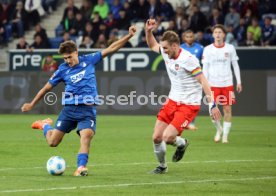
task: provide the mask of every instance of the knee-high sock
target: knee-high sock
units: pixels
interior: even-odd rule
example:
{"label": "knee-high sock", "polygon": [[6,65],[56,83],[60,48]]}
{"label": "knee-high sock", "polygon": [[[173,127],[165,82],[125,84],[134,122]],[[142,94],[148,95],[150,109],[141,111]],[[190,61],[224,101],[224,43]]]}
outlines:
{"label": "knee-high sock", "polygon": [[45,124],[43,128],[44,136],[46,137],[48,131],[53,129],[51,125],[47,124]]}
{"label": "knee-high sock", "polygon": [[82,166],[86,166],[88,161],[88,154],[86,153],[79,153],[77,156],[77,165],[78,167]]}
{"label": "knee-high sock", "polygon": [[222,127],[220,121],[216,121],[212,120],[212,122],[216,128],[216,130],[221,132],[222,131]]}
{"label": "knee-high sock", "polygon": [[177,136],[176,139],[175,144],[174,142],[173,146],[181,146],[186,144],[185,140],[181,137],[179,136]]}
{"label": "knee-high sock", "polygon": [[160,166],[164,167],[168,166],[166,164],[166,156],[165,158],[166,152],[166,145],[164,141],[162,141],[162,142],[158,144],[154,144],[153,146],[154,148],[154,152],[158,161],[160,164]]}
{"label": "knee-high sock", "polygon": [[231,122],[225,122],[224,120],[223,127],[223,137],[226,137],[227,138],[229,134],[231,127]]}

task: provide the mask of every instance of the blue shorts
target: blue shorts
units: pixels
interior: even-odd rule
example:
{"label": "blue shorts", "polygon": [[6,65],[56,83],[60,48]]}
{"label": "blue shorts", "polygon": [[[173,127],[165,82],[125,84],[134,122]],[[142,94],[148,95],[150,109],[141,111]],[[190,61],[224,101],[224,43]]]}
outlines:
{"label": "blue shorts", "polygon": [[68,133],[70,132],[77,127],[77,132],[78,132],[84,129],[92,129],[95,133],[96,129],[96,106],[78,105],[68,105],[63,108],[58,117],[55,127],[55,129],[59,130],[63,132]]}

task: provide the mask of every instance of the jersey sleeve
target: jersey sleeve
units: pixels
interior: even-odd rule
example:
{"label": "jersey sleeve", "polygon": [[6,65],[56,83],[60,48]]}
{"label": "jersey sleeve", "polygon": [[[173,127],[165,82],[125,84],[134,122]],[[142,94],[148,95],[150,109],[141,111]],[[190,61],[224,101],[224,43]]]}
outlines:
{"label": "jersey sleeve", "polygon": [[48,81],[53,87],[57,85],[59,82],[63,81],[62,74],[61,70],[58,69],[58,71],[57,69]]}
{"label": "jersey sleeve", "polygon": [[231,61],[235,61],[239,60],[239,57],[238,57],[235,49],[234,46],[231,45]]}
{"label": "jersey sleeve", "polygon": [[90,62],[95,65],[101,61],[102,59],[102,55],[100,51],[98,52],[85,55],[86,59]]}
{"label": "jersey sleeve", "polygon": [[199,63],[199,60],[194,56],[192,55],[188,57],[186,62],[184,64],[184,69],[190,72],[192,72],[190,73],[194,76],[196,76],[202,73],[201,67]]}

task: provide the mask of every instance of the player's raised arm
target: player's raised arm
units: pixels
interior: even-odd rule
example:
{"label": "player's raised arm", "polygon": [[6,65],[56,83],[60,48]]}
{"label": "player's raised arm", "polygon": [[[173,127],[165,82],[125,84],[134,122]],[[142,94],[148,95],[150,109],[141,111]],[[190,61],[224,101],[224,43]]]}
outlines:
{"label": "player's raised arm", "polygon": [[156,23],[155,19],[148,19],[146,23],[145,30],[147,44],[151,50],[152,50],[157,53],[159,53],[159,49],[160,47],[154,36],[152,32],[155,27],[156,29]]}
{"label": "player's raised arm", "polygon": [[127,41],[134,36],[136,32],[136,28],[135,26],[131,26],[130,28],[129,26],[129,33],[117,41],[113,43],[108,47],[106,49],[102,50],[102,56],[103,58],[110,54],[115,52],[124,46]]}
{"label": "player's raised arm", "polygon": [[194,77],[196,77],[196,78],[202,86],[204,92],[207,98],[207,100],[209,104],[209,111],[212,118],[216,121],[221,119],[221,114],[213,99],[211,90],[207,80],[203,74],[201,74]]}
{"label": "player's raised arm", "polygon": [[31,110],[42,97],[44,97],[45,94],[53,88],[53,87],[48,81],[44,86],[36,95],[31,102],[32,103],[27,103],[23,104],[23,106],[21,108],[22,112],[26,112]]}

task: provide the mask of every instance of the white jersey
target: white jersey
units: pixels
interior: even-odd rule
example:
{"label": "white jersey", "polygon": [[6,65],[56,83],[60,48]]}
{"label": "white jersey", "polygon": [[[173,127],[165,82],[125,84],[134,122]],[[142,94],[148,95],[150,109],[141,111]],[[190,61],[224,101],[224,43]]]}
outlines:
{"label": "white jersey", "polygon": [[160,50],[164,60],[169,78],[171,82],[171,87],[169,95],[169,99],[174,100],[172,101],[178,102],[189,105],[200,105],[202,96],[202,87],[195,77],[197,75],[201,74],[201,68],[198,59],[190,53],[181,48],[179,55],[176,59],[169,59],[168,55],[164,53],[163,49],[160,45]]}
{"label": "white jersey", "polygon": [[215,87],[223,87],[232,86],[233,84],[233,77],[231,68],[231,64],[232,64],[237,81],[237,84],[241,84],[240,73],[240,71],[239,66],[237,62],[239,58],[238,57],[236,53],[236,51],[233,45],[226,43],[225,43],[223,47],[217,47],[213,44],[211,44],[205,47],[203,53],[202,61],[203,67],[203,72],[205,76],[209,82],[210,86]]}

